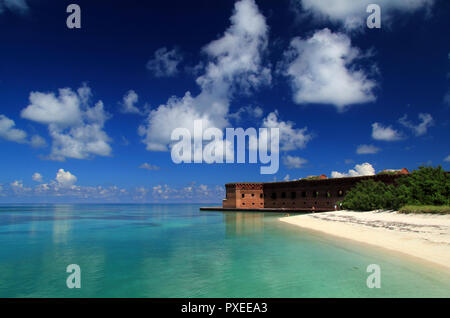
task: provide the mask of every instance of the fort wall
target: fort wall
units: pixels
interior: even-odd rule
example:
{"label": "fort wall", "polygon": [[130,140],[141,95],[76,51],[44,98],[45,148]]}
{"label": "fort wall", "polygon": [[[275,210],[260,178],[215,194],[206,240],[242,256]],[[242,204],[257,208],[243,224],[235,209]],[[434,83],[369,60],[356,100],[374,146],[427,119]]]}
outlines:
{"label": "fort wall", "polygon": [[226,198],[223,202],[223,208],[256,209],[266,208],[273,209],[275,208],[311,210],[332,210],[339,209],[338,202],[343,200],[347,192],[360,181],[370,179],[383,182],[387,184],[395,184],[395,180],[403,175],[401,174],[379,174],[381,175],[325,179],[327,178],[322,178],[310,180],[305,179],[292,181],[264,183],[231,183],[226,185]]}

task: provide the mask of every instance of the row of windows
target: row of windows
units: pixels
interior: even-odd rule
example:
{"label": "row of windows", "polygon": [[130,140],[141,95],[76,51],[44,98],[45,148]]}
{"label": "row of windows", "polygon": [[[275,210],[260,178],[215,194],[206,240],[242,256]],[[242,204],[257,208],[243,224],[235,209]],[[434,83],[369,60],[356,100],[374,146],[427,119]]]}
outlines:
{"label": "row of windows", "polygon": [[[247,204],[243,203],[241,204],[244,206]],[[252,203],[253,207],[255,204],[256,203]],[[260,203],[261,207],[263,204],[264,203]]]}
{"label": "row of windows", "polygon": [[[263,198],[263,194],[261,192],[259,196],[261,198]],[[242,194],[242,198],[245,198],[245,194],[243,192]],[[253,193],[252,192],[251,197],[254,197],[256,195]]]}
{"label": "row of windows", "polygon": [[[332,195],[330,191],[325,192],[321,193],[318,191],[313,191],[311,196],[317,198],[322,196],[328,198],[332,197]],[[344,196],[345,192],[342,190],[340,190],[336,192],[336,194],[339,198],[340,197]],[[297,195],[297,193],[295,192],[291,192],[290,194],[290,198],[292,199],[296,199]],[[308,197],[308,192],[304,191],[301,193],[301,197]],[[277,199],[277,193],[273,192],[271,195],[271,199]],[[283,199],[287,197],[286,191],[281,193],[281,198]]]}
{"label": "row of windows", "polygon": [[[307,202],[303,202],[304,205],[308,205],[308,203]],[[315,203],[314,201],[314,205],[317,205],[318,204],[317,200]],[[286,202],[282,202],[282,205],[286,205]],[[292,205],[296,205],[296,202],[292,202]],[[251,203],[252,206],[255,206],[255,203]],[[245,204],[247,203],[242,203],[243,206],[247,205]],[[263,204],[264,203],[260,203],[258,204],[262,206]],[[330,202],[327,202],[327,205],[330,205]]]}
{"label": "row of windows", "polygon": [[[312,203],[310,202],[303,202],[303,205],[309,205]],[[293,205],[296,205],[297,203],[295,201],[290,203]],[[318,204],[317,200],[315,203],[314,201],[314,205],[318,205]],[[329,202],[327,202],[325,203],[329,206],[331,203]],[[286,202],[283,202],[280,204],[285,205],[286,205]],[[274,206],[279,206],[278,204]]]}
{"label": "row of windows", "polygon": [[[313,191],[312,193],[312,197],[321,197],[321,196],[329,198],[333,196],[332,195],[330,191],[325,192],[321,193],[318,191]],[[340,197],[344,196],[345,192],[342,190],[338,190],[336,193],[337,196]],[[295,192],[291,192],[290,194],[290,198],[292,199],[296,199],[297,195],[297,193]],[[271,199],[277,199],[277,193],[273,192],[271,195]],[[301,197],[306,197],[308,196],[308,192],[304,191],[302,192],[301,193]],[[287,193],[282,191],[281,196],[282,200],[283,199],[287,197]],[[263,194],[261,192],[258,197],[263,198]],[[245,198],[245,194],[243,193],[241,194],[242,198]],[[253,193],[251,193],[251,197],[253,197],[256,195]]]}

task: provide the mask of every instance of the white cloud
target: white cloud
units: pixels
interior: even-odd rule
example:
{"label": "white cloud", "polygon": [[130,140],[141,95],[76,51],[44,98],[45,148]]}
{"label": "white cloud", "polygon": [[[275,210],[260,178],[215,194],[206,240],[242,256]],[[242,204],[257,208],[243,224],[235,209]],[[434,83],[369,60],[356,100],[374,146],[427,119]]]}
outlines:
{"label": "white cloud", "polygon": [[12,191],[16,194],[22,194],[30,192],[33,189],[24,186],[22,181],[20,181],[16,180],[10,184]]}
{"label": "white cloud", "polygon": [[252,119],[257,119],[262,117],[263,115],[263,111],[261,107],[257,106],[253,107],[254,106],[246,106],[239,108],[235,113],[231,113],[228,117],[231,119],[232,118],[236,120],[238,122],[242,120],[244,116],[250,117]]}
{"label": "white cloud", "polygon": [[147,201],[150,199],[158,201],[165,201],[169,200],[174,201],[192,201],[196,202],[215,201],[222,198],[225,194],[223,186],[210,186],[202,184],[198,185],[194,182],[187,186],[177,189],[166,184],[153,186],[151,189],[143,188],[143,187],[136,189],[136,193],[135,198],[138,200]]}
{"label": "white cloud", "polygon": [[298,168],[302,168],[304,164],[308,162],[307,160],[300,157],[287,155],[288,156],[283,157],[283,163],[287,168],[291,169]]}
{"label": "white cloud", "polygon": [[29,8],[29,7],[26,1],[27,0],[0,0],[0,13],[1,13],[7,9],[11,11],[22,13],[28,12]]}
{"label": "white cloud", "polygon": [[446,162],[450,162],[450,155],[449,155],[443,160]]}
{"label": "white cloud", "polygon": [[267,46],[267,33],[268,29],[264,18],[259,11],[253,0],[241,0],[235,4],[235,9],[231,19],[231,26],[227,29],[222,37],[206,45],[203,50],[208,59],[203,74],[196,79],[196,83],[200,86],[200,92],[197,96],[193,96],[187,91],[183,97],[171,97],[165,104],[150,112],[145,124],[139,127],[139,134],[144,137],[143,141],[146,145],[147,150],[158,151],[167,151],[169,148],[171,132],[176,128],[187,128],[193,133],[193,121],[202,119],[204,129],[211,127],[222,129],[228,126],[228,115],[230,99],[237,93],[246,92],[270,82],[270,69],[262,64],[262,55]]}
{"label": "white cloud", "polygon": [[7,117],[3,115],[0,115],[0,137],[6,139],[6,140],[21,143],[26,143],[27,141],[26,139],[27,135],[25,131],[18,129],[14,128],[15,126],[15,122]]}
{"label": "white cloud", "polygon": [[122,105],[121,112],[125,113],[138,114],[142,114],[138,107],[136,105],[138,101],[138,97],[137,93],[133,90],[129,90],[124,96],[121,105]]}
{"label": "white cloud", "polygon": [[148,163],[143,163],[143,164],[139,166],[139,168],[147,170],[160,170],[160,167],[155,165],[152,165]]}
{"label": "white cloud", "polygon": [[41,182],[39,183],[43,182],[43,178],[41,174],[37,172],[32,175],[32,180],[37,182]]}
{"label": "white cloud", "polygon": [[46,141],[42,137],[38,135],[33,135],[30,140],[27,137],[27,133],[23,130],[15,128],[15,122],[4,115],[0,115],[0,137],[9,141],[20,143],[25,143],[30,145],[35,148],[39,148],[46,147]]}
{"label": "white cloud", "polygon": [[22,117],[39,123],[48,125],[49,134],[52,138],[52,146],[49,158],[55,160],[63,160],[66,158],[87,159],[94,155],[107,156],[111,154],[110,139],[103,130],[104,124],[110,115],[104,109],[103,101],[98,101],[94,106],[90,106],[91,92],[90,88],[84,85],[75,92],[69,88],[59,89],[59,97],[52,93],[31,92],[30,97],[30,104],[21,113]]}
{"label": "white cloud", "polygon": [[181,62],[183,58],[181,54],[179,53],[177,49],[173,49],[168,51],[166,47],[162,47],[155,51],[153,59],[149,60],[147,64],[147,68],[152,72],[154,76],[159,77],[170,77],[176,75],[178,72],[178,66]]}
{"label": "white cloud", "polygon": [[358,154],[375,154],[379,152],[380,150],[380,148],[376,147],[373,145],[364,145],[364,144],[358,146],[356,152]]}
{"label": "white cloud", "polygon": [[64,171],[63,169],[59,169],[54,180],[52,180],[48,183],[42,183],[42,176],[38,173],[33,174],[33,180],[40,183],[33,187],[25,187],[22,181],[17,180],[11,183],[9,188],[6,188],[2,195],[9,196],[21,196],[19,197],[38,198],[43,196],[47,199],[52,197],[59,202],[63,201],[68,198],[76,198],[80,200],[84,200],[91,201],[97,199],[104,203],[105,200],[117,202],[125,198],[127,201],[130,197],[130,193],[125,189],[114,186],[105,187],[99,186],[81,186],[75,185],[77,178],[68,171]]}
{"label": "white cloud", "polygon": [[357,28],[365,28],[366,20],[369,14],[365,12],[368,4],[375,3],[379,5],[382,9],[382,27],[385,22],[391,23],[390,22],[394,13],[412,13],[423,8],[430,9],[434,3],[434,0],[378,0],[374,2],[373,0],[360,0],[356,1],[352,0],[299,0],[303,9],[311,13],[317,18],[321,19],[325,18],[329,18],[331,21],[341,23],[346,30],[353,30]]}
{"label": "white cloud", "polygon": [[445,104],[450,105],[450,90],[449,90],[444,97],[444,102]]}
{"label": "white cloud", "polygon": [[418,125],[415,125],[411,122],[407,120],[407,116],[406,114],[402,117],[399,120],[400,124],[412,130],[416,136],[421,136],[427,133],[428,128],[433,125],[434,121],[431,115],[426,113],[421,113],[418,115],[420,122]]}
{"label": "white cloud", "polygon": [[362,176],[375,175],[375,170],[371,164],[366,162],[367,163],[360,164],[355,165],[354,169],[350,169],[347,173],[341,173],[336,171],[332,171],[332,175],[331,173],[332,178],[353,177],[358,176]]}
{"label": "white cloud", "polygon": [[52,124],[62,126],[69,126],[77,123],[81,121],[82,113],[80,107],[80,99],[77,93],[72,91],[70,88],[64,88],[59,90],[59,94],[58,98],[54,93],[31,92],[29,98],[30,104],[26,108],[22,110],[21,115],[24,118],[44,124]]}
{"label": "white cloud", "polygon": [[390,141],[394,141],[401,140],[403,137],[401,133],[394,129],[390,126],[385,127],[381,125],[383,124],[377,123],[373,123],[372,126],[372,138],[376,140]]}
{"label": "white cloud", "polygon": [[288,174],[282,179],[285,181],[289,181],[290,179],[290,175]]}
{"label": "white cloud", "polygon": [[59,169],[56,175],[56,180],[59,186],[60,186],[63,188],[69,188],[73,186],[76,182],[77,181],[77,177],[70,173],[70,171],[64,171],[64,169]]}
{"label": "white cloud", "polygon": [[303,39],[299,37],[292,39],[289,50],[285,52],[286,66],[285,75],[290,76],[294,102],[300,104],[310,103],[333,104],[340,112],[350,105],[376,101],[373,91],[376,86],[375,81],[368,78],[367,72],[356,67],[355,62],[364,56],[357,47],[351,47],[351,40],[347,35],[340,33],[333,33],[328,29],[324,29],[315,32],[313,36],[307,39]]}
{"label": "white cloud", "polygon": [[289,121],[287,122],[278,120],[278,111],[276,110],[273,112],[269,113],[267,117],[263,119],[263,127],[272,128],[279,128],[280,136],[280,142],[281,146],[280,149],[284,151],[288,151],[306,147],[304,146],[312,139],[312,135],[307,132],[307,126],[301,129],[297,129],[293,128],[294,123]]}
{"label": "white cloud", "polygon": [[42,148],[47,146],[45,139],[38,135],[33,135],[30,141],[31,146],[34,148]]}

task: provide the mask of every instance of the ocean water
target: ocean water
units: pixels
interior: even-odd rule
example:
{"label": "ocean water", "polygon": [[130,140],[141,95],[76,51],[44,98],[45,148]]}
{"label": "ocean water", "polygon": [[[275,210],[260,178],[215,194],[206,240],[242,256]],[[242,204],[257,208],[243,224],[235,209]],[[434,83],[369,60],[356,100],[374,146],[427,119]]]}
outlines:
{"label": "ocean water", "polygon": [[[198,205],[0,205],[0,297],[450,297],[450,274],[431,266],[360,244],[340,240],[295,227],[277,220],[283,214],[201,212]],[[381,289],[370,289],[365,285],[368,274],[365,270],[369,264],[379,264],[381,269]],[[67,276],[66,267],[70,264],[78,264],[81,269],[81,289],[69,289],[66,285]]]}

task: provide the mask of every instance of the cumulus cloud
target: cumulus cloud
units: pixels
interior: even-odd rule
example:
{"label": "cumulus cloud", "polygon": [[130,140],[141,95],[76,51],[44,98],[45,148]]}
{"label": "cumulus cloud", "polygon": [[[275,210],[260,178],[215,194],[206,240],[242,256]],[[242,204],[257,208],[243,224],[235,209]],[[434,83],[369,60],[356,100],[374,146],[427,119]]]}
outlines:
{"label": "cumulus cloud", "polygon": [[111,155],[110,139],[103,129],[104,123],[108,120],[110,116],[104,109],[103,101],[99,101],[91,107],[91,89],[84,85],[75,92],[68,88],[60,89],[58,97],[53,93],[32,92],[29,97],[30,103],[21,113],[22,117],[48,126],[49,133],[52,138],[52,146],[49,158],[55,160],[63,160],[66,158],[87,159],[95,155],[103,156],[107,156]]}
{"label": "cumulus cloud", "polygon": [[288,155],[283,157],[283,163],[287,168],[291,169],[298,168],[302,168],[304,164],[308,162],[307,160],[297,156],[294,156]]}
{"label": "cumulus cloud", "polygon": [[151,170],[160,170],[160,167],[155,165],[152,165],[146,162],[139,166],[140,169]]}
{"label": "cumulus cloud", "polygon": [[7,117],[3,115],[0,115],[0,137],[6,139],[6,140],[21,143],[26,143],[27,134],[25,131],[15,128],[15,122]]}
{"label": "cumulus cloud", "polygon": [[60,202],[70,198],[75,198],[79,200],[86,200],[87,202],[95,200],[100,200],[101,203],[106,201],[119,202],[122,200],[129,200],[132,194],[128,190],[114,186],[105,187],[101,186],[80,186],[76,185],[77,179],[72,173],[63,169],[59,169],[55,179],[51,180],[47,183],[42,183],[42,175],[36,172],[33,176],[33,180],[40,183],[32,187],[25,187],[22,181],[17,180],[11,183],[8,187],[2,188],[3,191],[1,195],[11,197],[15,196],[21,198],[31,198],[31,200],[42,198],[48,199],[53,197],[55,201]]}
{"label": "cumulus cloud", "polygon": [[376,140],[391,141],[395,141],[400,140],[403,138],[402,134],[398,131],[392,128],[392,126],[386,126],[386,127],[379,123],[373,123],[372,126],[372,138]]}
{"label": "cumulus cloud", "polygon": [[145,187],[141,186],[133,189],[128,189],[120,188],[114,185],[109,187],[97,186],[82,186],[76,184],[77,178],[69,171],[60,168],[57,173],[56,178],[46,183],[40,183],[32,187],[26,187],[22,181],[17,180],[4,187],[0,185],[1,196],[35,199],[43,198],[54,201],[63,202],[66,200],[75,198],[80,201],[93,202],[128,202],[132,201],[143,202],[162,202],[166,201],[175,202],[216,202],[225,196],[225,188],[221,185],[215,185],[197,184],[193,182],[185,186],[175,187],[165,184],[158,184],[151,187]]}
{"label": "cumulus cloud", "polygon": [[33,135],[30,141],[31,146],[34,148],[43,148],[47,146],[47,141],[46,143],[45,139],[38,135]]}
{"label": "cumulus cloud", "polygon": [[29,7],[26,1],[27,0],[0,0],[0,13],[3,13],[6,9],[15,12],[24,13],[28,11]]}
{"label": "cumulus cloud", "polygon": [[182,187],[173,187],[166,184],[162,184],[156,185],[151,188],[140,187],[135,190],[135,199],[142,201],[154,201],[158,202],[171,200],[170,201],[198,202],[213,201],[221,199],[225,194],[224,187],[216,185],[214,186],[202,184],[198,185],[194,182],[189,185]]}
{"label": "cumulus cloud", "polygon": [[228,125],[229,103],[234,94],[245,92],[246,93],[262,85],[270,82],[270,68],[262,65],[262,54],[267,46],[268,28],[264,18],[253,0],[241,0],[235,4],[234,12],[231,18],[231,25],[225,32],[223,36],[205,46],[203,50],[207,58],[203,74],[198,77],[196,81],[200,88],[200,93],[194,97],[188,90],[183,97],[172,96],[166,103],[151,111],[144,124],[139,127],[139,134],[143,137],[143,141],[146,145],[147,150],[156,151],[167,151],[169,148],[171,132],[176,128],[186,128],[193,132],[194,120],[202,120],[204,129],[211,127],[222,129]]}
{"label": "cumulus cloud", "polygon": [[43,176],[39,173],[37,172],[32,175],[32,180],[37,182],[41,182],[39,183],[43,182]]}
{"label": "cumulus cloud", "polygon": [[421,136],[427,133],[428,128],[433,125],[434,121],[431,115],[426,113],[421,113],[417,116],[419,117],[420,123],[416,125],[415,125],[410,121],[408,121],[406,113],[403,117],[402,116],[399,120],[400,124],[412,130],[416,136]]}
{"label": "cumulus cloud", "polygon": [[304,148],[308,142],[312,139],[312,134],[309,134],[307,127],[299,129],[294,128],[294,123],[289,121],[283,121],[278,119],[278,111],[274,110],[276,111],[269,113],[267,117],[263,119],[263,123],[262,126],[268,128],[279,128],[280,138],[281,150],[286,151],[294,150]]}
{"label": "cumulus cloud", "polygon": [[147,69],[151,71],[155,77],[170,77],[176,75],[178,72],[178,66],[181,62],[183,58],[181,54],[179,53],[177,49],[173,49],[169,51],[166,47],[162,47],[155,51],[154,56],[151,60],[148,61],[147,65]]}
{"label": "cumulus cloud", "polygon": [[363,144],[358,146],[356,152],[358,154],[375,154],[379,152],[380,150],[380,148],[376,147],[373,145],[367,145]]}
{"label": "cumulus cloud", "polygon": [[25,143],[30,145],[34,148],[39,148],[46,147],[47,143],[42,137],[38,135],[33,135],[30,140],[27,137],[27,133],[23,130],[15,128],[15,122],[4,115],[0,115],[0,138],[10,141],[20,143]]}
{"label": "cumulus cloud", "polygon": [[290,176],[288,173],[283,179],[283,181],[289,181],[290,180]]}
{"label": "cumulus cloud", "polygon": [[72,187],[76,182],[77,181],[77,177],[73,175],[70,171],[64,171],[64,169],[59,169],[56,175],[56,178],[55,178],[59,186],[66,188]]}
{"label": "cumulus cloud", "polygon": [[343,173],[335,171],[332,171],[332,175],[331,173],[332,178],[352,177],[359,176],[364,176],[375,175],[375,170],[371,164],[366,162],[366,163],[359,164],[355,165],[354,169],[350,169],[347,173]]}
{"label": "cumulus cloud", "polygon": [[444,97],[444,102],[445,104],[450,105],[450,90],[449,90]]}
{"label": "cumulus cloud", "polygon": [[310,38],[304,39],[297,37],[292,39],[289,50],[285,52],[285,75],[290,78],[294,102],[298,104],[314,103],[334,105],[340,112],[350,105],[376,101],[373,91],[376,86],[375,81],[369,78],[367,72],[357,67],[355,62],[364,57],[358,48],[352,47],[350,38],[346,34],[332,32],[328,29],[324,29],[315,32]]}
{"label": "cumulus cloud", "polygon": [[228,117],[234,119],[238,122],[242,120],[245,117],[252,119],[257,119],[262,117],[263,115],[263,111],[261,107],[257,106],[253,107],[254,106],[246,106],[239,108],[235,113],[231,113]]}
{"label": "cumulus cloud", "polygon": [[16,194],[23,194],[28,192],[32,190],[32,188],[26,187],[24,186],[22,181],[16,180],[10,184],[12,191]]}
{"label": "cumulus cloud", "polygon": [[137,93],[133,90],[129,90],[124,96],[121,103],[122,109],[121,107],[121,112],[123,113],[138,114],[142,114],[140,110],[136,105],[138,101],[138,97]]}
{"label": "cumulus cloud", "polygon": [[366,21],[368,14],[366,11],[367,6],[372,3],[378,4],[382,9],[382,21],[390,23],[392,16],[396,13],[412,13],[421,9],[425,9],[429,10],[433,5],[435,1],[433,0],[411,0],[407,1],[403,0],[378,0],[375,2],[371,0],[360,0],[356,1],[352,0],[319,0],[296,0],[296,3],[301,5],[304,10],[310,13],[315,17],[321,20],[322,19],[327,18],[334,22],[340,23],[346,30],[353,30],[357,28],[365,28]]}
{"label": "cumulus cloud", "polygon": [[449,155],[443,160],[446,162],[450,162],[450,155]]}

